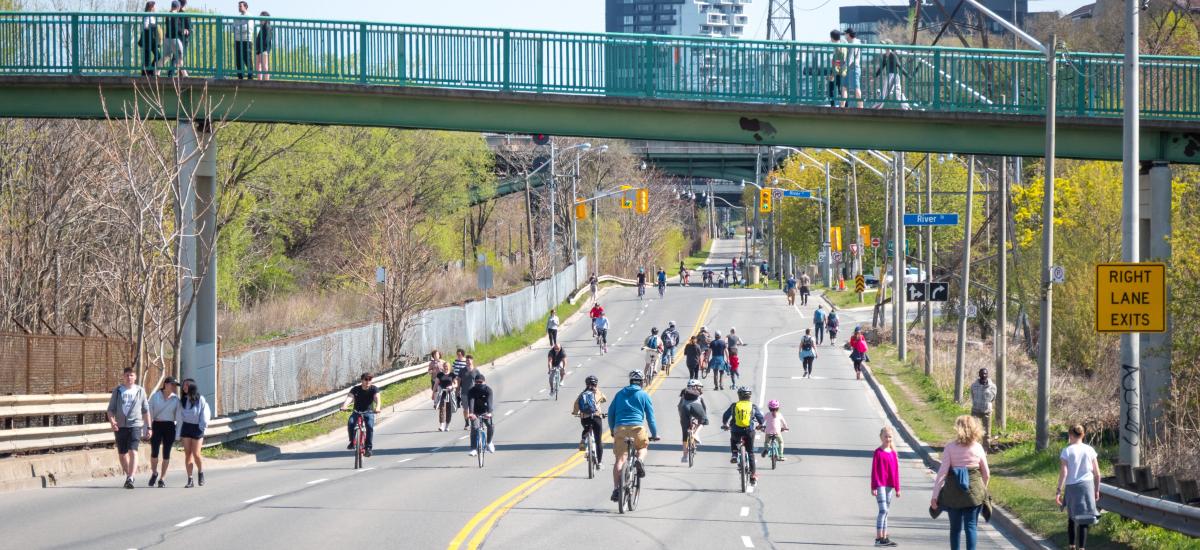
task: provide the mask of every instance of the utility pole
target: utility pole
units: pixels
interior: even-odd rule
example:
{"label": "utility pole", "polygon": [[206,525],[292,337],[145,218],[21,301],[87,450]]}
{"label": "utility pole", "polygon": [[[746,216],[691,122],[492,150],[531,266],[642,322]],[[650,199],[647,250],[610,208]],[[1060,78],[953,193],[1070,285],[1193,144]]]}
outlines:
{"label": "utility pole", "polygon": [[[854,273],[856,276],[862,273],[862,263],[861,259],[864,252],[864,244],[862,236],[858,197],[857,174],[855,163],[851,163],[852,171],[853,183],[852,187],[854,223],[856,231],[856,237],[857,251],[853,257]],[[860,304],[863,300],[863,294],[859,294],[859,298]]]}
{"label": "utility pole", "polygon": [[[550,206],[549,210],[550,228],[550,247],[549,251],[550,261],[550,277],[553,278],[556,273],[557,250],[556,245],[556,210],[555,206],[556,184],[556,146],[552,137],[550,143],[550,159],[549,174],[550,178],[548,187],[550,192]],[[551,285],[554,293],[554,303],[558,304],[559,300],[557,289],[557,285]]]}
{"label": "utility pole", "polygon": [[961,403],[963,399],[967,326],[969,301],[973,200],[975,171],[974,154],[968,157],[968,178],[966,196],[966,205],[962,261],[960,305],[959,310],[958,337],[956,355],[955,386],[954,398],[956,403]]}
{"label": "utility pole", "polygon": [[1052,338],[1052,286],[1050,278],[1050,270],[1053,265],[1054,213],[1055,144],[1056,120],[1056,60],[1057,36],[1052,34],[1050,43],[1047,47],[1047,78],[1046,131],[1043,218],[1043,267],[1041,277],[1042,286],[1039,342],[1035,448],[1040,452],[1048,447],[1049,437],[1049,395]]}
{"label": "utility pole", "polygon": [[894,277],[896,288],[894,299],[898,306],[897,313],[898,345],[897,343],[898,359],[903,362],[907,359],[906,303],[907,299],[905,288],[907,260],[906,255],[906,230],[903,220],[906,193],[904,172],[905,168],[905,160],[903,152],[897,154],[897,159],[896,230],[897,240],[896,251],[897,265]]}
{"label": "utility pole", "polygon": [[[573,265],[578,266],[578,250],[579,248],[577,230],[577,220],[573,211],[570,216],[571,220],[571,241]],[[578,149],[576,152],[574,176],[572,180],[571,193],[571,203],[570,208],[573,209],[577,194],[577,188],[580,175],[580,158],[582,154],[582,149]]]}
{"label": "utility pole", "polygon": [[[1129,0],[1125,4],[1125,42],[1124,75],[1123,176],[1122,261],[1129,263],[1139,263],[1140,183],[1139,179],[1140,153],[1138,140],[1140,127],[1139,64],[1139,23],[1141,2]],[[1135,467],[1141,466],[1140,440],[1142,431],[1140,337],[1139,333],[1122,333],[1120,337],[1121,370],[1119,384],[1120,390],[1120,433],[1119,452],[1120,462]]]}
{"label": "utility pole", "polygon": [[824,168],[825,174],[825,225],[823,239],[822,238],[824,253],[824,283],[827,291],[831,288],[832,280],[831,265],[832,267],[831,232],[831,184],[830,165],[827,161]]}
{"label": "utility pole", "polygon": [[[925,302],[925,315],[924,319],[925,331],[924,350],[925,354],[924,369],[926,376],[932,376],[933,329],[932,306],[931,294],[929,290],[931,286],[933,273],[933,229],[931,225],[924,228],[925,242],[924,252],[926,259],[925,264],[926,274],[924,279],[926,283]],[[925,210],[928,214],[933,212],[932,191],[933,176],[932,171],[931,155],[927,154],[925,159],[926,171],[926,206]]]}
{"label": "utility pole", "polygon": [[902,279],[900,261],[902,243],[900,233],[900,229],[903,223],[901,215],[902,208],[901,203],[902,169],[900,165],[900,152],[893,152],[893,193],[894,201],[890,212],[895,230],[892,236],[892,269],[893,273],[892,290],[892,341],[899,349],[903,322],[901,315],[901,296],[904,289],[901,283]]}
{"label": "utility pole", "polygon": [[1006,429],[1006,402],[1007,340],[1006,336],[1007,324],[1007,250],[1009,179],[1008,169],[1009,165],[1007,157],[1001,157],[1001,183],[999,195],[998,237],[997,310],[996,327],[994,337],[994,344],[997,348],[995,369],[996,373],[997,393],[995,411],[995,421],[1000,430]]}

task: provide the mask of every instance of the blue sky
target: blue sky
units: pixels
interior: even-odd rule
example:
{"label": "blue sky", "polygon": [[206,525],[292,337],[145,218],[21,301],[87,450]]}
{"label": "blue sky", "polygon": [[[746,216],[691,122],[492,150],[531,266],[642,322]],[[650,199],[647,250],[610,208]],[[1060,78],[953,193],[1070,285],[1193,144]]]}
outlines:
{"label": "blue sky", "polygon": [[[480,26],[587,32],[603,32],[605,0],[359,0],[355,2],[333,3],[328,0],[250,0],[252,14],[267,9],[273,16],[318,19],[362,20],[457,26]],[[795,0],[798,38],[803,41],[826,41],[828,31],[838,23],[838,7],[845,5],[888,5],[905,4],[907,0]],[[748,9],[751,19],[747,38],[763,39],[766,31],[765,18],[769,0],[754,0]],[[1066,12],[1088,3],[1092,0],[1031,0],[1032,9],[1039,11],[1057,10]],[[236,13],[236,0],[191,0],[190,5],[227,13]]]}

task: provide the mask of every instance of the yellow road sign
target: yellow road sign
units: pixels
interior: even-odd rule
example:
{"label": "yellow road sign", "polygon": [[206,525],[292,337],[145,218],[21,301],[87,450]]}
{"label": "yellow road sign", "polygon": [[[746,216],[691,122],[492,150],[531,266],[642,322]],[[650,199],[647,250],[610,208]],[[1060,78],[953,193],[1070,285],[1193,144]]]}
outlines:
{"label": "yellow road sign", "polygon": [[860,225],[859,228],[859,232],[861,237],[861,241],[865,246],[872,242],[871,240],[870,227],[869,225]]}
{"label": "yellow road sign", "polygon": [[1096,331],[1101,332],[1164,332],[1166,328],[1166,267],[1164,263],[1112,263],[1096,265]]}
{"label": "yellow road sign", "polygon": [[865,293],[865,279],[862,274],[858,274],[855,279],[855,288],[857,293]]}
{"label": "yellow road sign", "polygon": [[649,192],[647,188],[640,188],[636,190],[636,196],[635,211],[639,214],[646,214],[649,210]]}
{"label": "yellow road sign", "polygon": [[842,231],[840,226],[830,227],[830,233],[829,238],[831,245],[831,250],[837,252],[842,251]]}

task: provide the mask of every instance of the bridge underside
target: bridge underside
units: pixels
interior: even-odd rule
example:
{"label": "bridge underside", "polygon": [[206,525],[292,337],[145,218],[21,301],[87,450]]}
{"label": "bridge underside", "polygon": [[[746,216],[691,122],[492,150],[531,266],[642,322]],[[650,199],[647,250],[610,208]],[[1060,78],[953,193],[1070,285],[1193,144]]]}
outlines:
{"label": "bridge underside", "polygon": [[[790,105],[617,98],[590,96],[262,81],[217,81],[182,79],[178,90],[166,79],[158,80],[166,118],[180,115],[178,96],[198,105],[206,92],[218,111],[213,116],[252,122],[346,125],[548,134],[595,137],[806,147],[823,147],[1037,157],[1043,155],[1045,121],[1037,116],[857,109],[843,109]],[[135,100],[146,105],[145,92],[153,90],[146,80],[120,77],[0,77],[0,117],[104,119],[104,102],[114,114]],[[1058,156],[1064,158],[1119,160],[1121,156],[1121,120],[1072,118],[1064,115],[1058,120]],[[1141,137],[1141,158],[1179,163],[1200,163],[1200,130],[1193,122],[1143,121]]]}

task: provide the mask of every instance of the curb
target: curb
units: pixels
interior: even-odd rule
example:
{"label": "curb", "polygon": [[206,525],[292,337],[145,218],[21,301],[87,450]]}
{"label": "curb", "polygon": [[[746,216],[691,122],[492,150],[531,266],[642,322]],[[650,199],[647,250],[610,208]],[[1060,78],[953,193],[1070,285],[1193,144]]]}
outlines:
{"label": "curb", "polygon": [[[914,430],[899,416],[894,402],[885,388],[875,380],[873,370],[868,366],[864,371],[865,379],[877,397],[889,420],[897,429],[898,434],[921,458],[926,467],[935,472],[940,468],[940,460],[934,457],[931,448],[917,437]],[[1026,550],[1052,550],[1057,548],[1045,538],[1032,532],[1024,523],[1007,510],[993,502],[993,515],[990,523],[998,530]]]}

